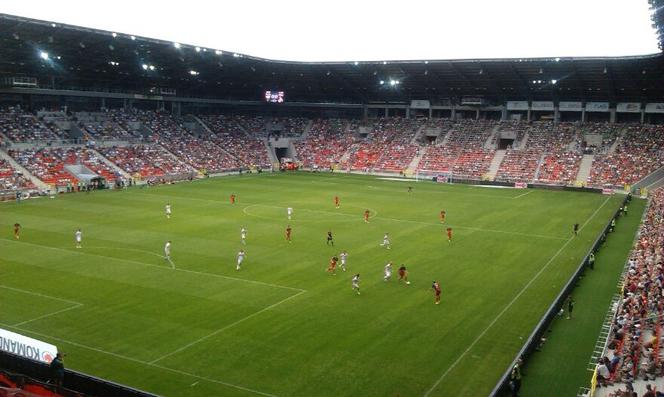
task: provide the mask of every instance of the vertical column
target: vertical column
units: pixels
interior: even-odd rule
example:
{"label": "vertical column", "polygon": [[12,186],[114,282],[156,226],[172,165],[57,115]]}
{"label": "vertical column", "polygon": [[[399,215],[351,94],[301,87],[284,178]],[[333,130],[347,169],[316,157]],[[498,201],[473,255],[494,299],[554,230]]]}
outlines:
{"label": "vertical column", "polygon": [[616,121],[616,109],[610,109],[610,123],[615,123]]}
{"label": "vertical column", "polygon": [[103,96],[100,100],[100,108],[106,108],[106,98],[104,97]]}
{"label": "vertical column", "polygon": [[456,110],[454,106],[452,106],[451,109],[451,118],[452,120],[456,120]]}
{"label": "vertical column", "polygon": [[532,121],[531,116],[532,116],[531,111],[530,107],[529,109],[528,107],[527,116],[527,121],[530,122]]}
{"label": "vertical column", "polygon": [[433,108],[429,107],[429,119],[432,119],[433,115],[432,109]]}
{"label": "vertical column", "polygon": [[408,105],[406,108],[406,114],[405,118],[408,119],[410,118],[410,108]]}
{"label": "vertical column", "polygon": [[554,123],[559,123],[560,121],[560,113],[559,108],[560,107],[556,106],[554,108]]}
{"label": "vertical column", "polygon": [[645,123],[645,111],[646,110],[642,109],[640,115],[640,123],[643,124]]}
{"label": "vertical column", "polygon": [[476,115],[475,119],[478,120],[480,119],[480,110],[478,109],[476,109]]}
{"label": "vertical column", "polygon": [[385,118],[389,117],[389,111],[388,107],[385,107],[384,112],[384,117],[387,117]]}
{"label": "vertical column", "polygon": [[581,115],[581,122],[584,123],[586,122],[586,113],[585,108],[586,107],[582,108]]}
{"label": "vertical column", "polygon": [[365,103],[365,105],[363,105],[363,119],[365,122],[368,118],[368,107]]}

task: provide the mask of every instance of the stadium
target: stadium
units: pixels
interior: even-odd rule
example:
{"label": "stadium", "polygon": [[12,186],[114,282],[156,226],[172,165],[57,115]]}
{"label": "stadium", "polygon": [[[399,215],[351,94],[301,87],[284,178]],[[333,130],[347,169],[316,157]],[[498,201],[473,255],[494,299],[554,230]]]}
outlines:
{"label": "stadium", "polygon": [[[651,28],[658,49],[641,55],[489,57],[384,58],[338,61],[293,60],[138,34],[10,13],[0,8],[0,396],[121,396],[354,397],[517,396],[650,397],[664,391],[664,352],[660,348],[664,319],[664,0],[633,0],[648,9],[649,18],[636,23]],[[146,25],[158,22],[158,13],[144,17]]]}

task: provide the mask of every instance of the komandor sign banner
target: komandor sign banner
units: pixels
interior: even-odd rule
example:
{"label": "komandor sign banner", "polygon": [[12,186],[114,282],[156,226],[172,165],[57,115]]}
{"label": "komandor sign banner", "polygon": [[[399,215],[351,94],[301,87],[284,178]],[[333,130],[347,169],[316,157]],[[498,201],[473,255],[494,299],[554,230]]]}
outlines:
{"label": "komandor sign banner", "polygon": [[559,103],[559,111],[582,111],[583,107],[582,102],[576,101],[562,101],[560,102]]}
{"label": "komandor sign banner", "polygon": [[36,361],[49,364],[55,357],[58,351],[56,346],[34,339],[9,331],[0,328],[0,350],[7,352]]}
{"label": "komandor sign banner", "polygon": [[529,105],[527,101],[507,101],[507,110],[528,110]]}

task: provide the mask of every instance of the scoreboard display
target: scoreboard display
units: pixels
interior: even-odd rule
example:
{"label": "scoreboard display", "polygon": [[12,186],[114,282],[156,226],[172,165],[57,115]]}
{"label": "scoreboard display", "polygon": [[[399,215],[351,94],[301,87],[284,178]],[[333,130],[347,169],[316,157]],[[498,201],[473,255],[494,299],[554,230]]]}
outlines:
{"label": "scoreboard display", "polygon": [[283,103],[284,101],[284,91],[265,91],[264,97],[266,102],[273,103]]}

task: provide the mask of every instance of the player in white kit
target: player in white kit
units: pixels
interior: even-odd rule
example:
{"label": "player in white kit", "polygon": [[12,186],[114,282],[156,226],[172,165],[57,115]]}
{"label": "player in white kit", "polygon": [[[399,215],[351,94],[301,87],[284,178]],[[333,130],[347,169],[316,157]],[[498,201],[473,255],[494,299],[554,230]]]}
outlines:
{"label": "player in white kit", "polygon": [[175,269],[175,266],[171,259],[171,242],[170,240],[166,242],[164,248],[164,256],[165,260],[169,262],[172,268]]}
{"label": "player in white kit", "polygon": [[245,253],[244,250],[240,250],[237,255],[237,261],[236,270],[239,271],[241,267],[241,265],[245,257]]}
{"label": "player in white kit", "polygon": [[75,232],[75,236],[76,248],[82,248],[82,232],[80,228]]}
{"label": "player in white kit", "polygon": [[167,219],[170,219],[172,212],[171,206],[170,203],[167,203],[165,207],[165,212]]}
{"label": "player in white kit", "polygon": [[385,265],[384,270],[384,281],[386,282],[390,280],[391,279],[392,271],[392,262],[389,262]]}
{"label": "player in white kit", "polygon": [[340,267],[345,273],[346,269],[346,262],[348,254],[346,251],[343,251],[343,252],[339,254],[340,262]]}
{"label": "player in white kit", "polygon": [[386,247],[387,249],[391,249],[390,241],[389,239],[389,235],[390,234],[386,233],[384,235],[382,244],[379,245]]}
{"label": "player in white kit", "polygon": [[359,296],[360,294],[360,285],[359,287],[360,279],[360,275],[359,273],[352,277],[352,288]]}
{"label": "player in white kit", "polygon": [[287,210],[288,221],[292,219],[293,209],[292,207],[288,207]]}
{"label": "player in white kit", "polygon": [[241,230],[241,241],[243,245],[246,245],[247,232],[246,228],[243,227]]}

